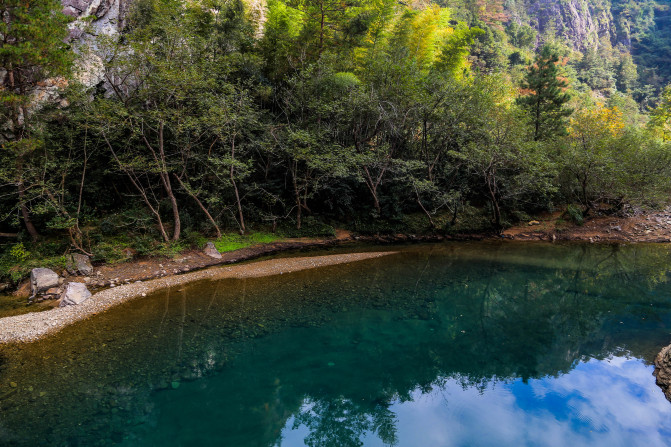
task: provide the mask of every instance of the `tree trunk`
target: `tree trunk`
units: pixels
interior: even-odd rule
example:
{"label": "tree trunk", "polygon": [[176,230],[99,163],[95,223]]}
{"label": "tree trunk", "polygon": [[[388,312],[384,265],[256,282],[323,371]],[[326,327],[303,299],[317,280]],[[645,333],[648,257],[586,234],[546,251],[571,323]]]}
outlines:
{"label": "tree trunk", "polygon": [[498,198],[497,197],[496,188],[493,184],[494,180],[488,177],[487,183],[490,196],[490,199],[492,203],[494,218],[494,222],[496,231],[500,233],[501,231],[501,215]]}
{"label": "tree trunk", "polygon": [[19,180],[18,186],[18,190],[20,207],[23,219],[25,226],[33,241],[37,241],[39,239],[40,235],[33,223],[31,219],[29,211],[24,201],[25,195],[25,188],[22,180]]}
{"label": "tree trunk", "polygon": [[233,186],[236,199],[237,208],[238,208],[239,219],[240,231],[241,235],[244,235],[246,230],[245,225],[243,212],[239,193],[237,185],[235,181],[234,174],[235,150],[235,136],[231,146],[231,156],[230,179]]}
{"label": "tree trunk", "polygon": [[172,240],[175,241],[179,240],[181,231],[181,221],[177,201],[172,188],[165,160],[164,143],[163,133],[164,125],[161,121],[159,128],[159,152],[161,159],[162,168],[161,178],[167,194],[170,200],[173,213],[173,226],[174,224]]}
{"label": "tree trunk", "polygon": [[218,225],[212,216],[204,205],[195,194],[190,191],[178,176],[174,174],[175,177],[180,184],[183,189],[193,198],[201,209],[206,215],[214,227],[217,235],[217,238],[221,238],[222,234]]}
{"label": "tree trunk", "polygon": [[366,184],[374,200],[374,206],[379,216],[381,209],[377,194],[377,183],[374,182],[367,167],[364,167],[364,171],[366,175],[364,178]]}
{"label": "tree trunk", "polygon": [[297,226],[296,225],[297,230],[301,230],[301,224],[302,210],[300,193],[296,177],[297,173],[297,162],[294,162],[292,168],[292,179],[294,190],[297,212],[296,216]]}

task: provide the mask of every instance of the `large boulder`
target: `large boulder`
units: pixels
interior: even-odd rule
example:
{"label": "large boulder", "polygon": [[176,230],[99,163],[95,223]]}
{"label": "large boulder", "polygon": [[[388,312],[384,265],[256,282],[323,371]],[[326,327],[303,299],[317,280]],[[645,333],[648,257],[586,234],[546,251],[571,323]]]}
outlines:
{"label": "large boulder", "polygon": [[667,400],[671,401],[671,344],[660,351],[655,360],[655,369],[653,374],[656,378],[656,383],[664,391]]}
{"label": "large boulder", "polygon": [[86,285],[82,283],[71,282],[67,286],[62,298],[60,305],[61,307],[69,305],[78,305],[82,303],[88,299],[92,296],[91,292],[87,289]]}
{"label": "large boulder", "polygon": [[221,259],[222,257],[221,253],[218,251],[214,243],[212,242],[208,242],[205,247],[203,251],[204,253],[205,254],[216,259]]}
{"label": "large boulder", "polygon": [[93,268],[90,261],[88,256],[78,253],[74,253],[69,255],[68,255],[66,267],[67,271],[71,274],[79,274],[85,276],[90,276],[93,272]]}
{"label": "large boulder", "polygon": [[46,268],[36,268],[31,271],[31,295],[34,296],[59,285],[59,276],[53,270]]}

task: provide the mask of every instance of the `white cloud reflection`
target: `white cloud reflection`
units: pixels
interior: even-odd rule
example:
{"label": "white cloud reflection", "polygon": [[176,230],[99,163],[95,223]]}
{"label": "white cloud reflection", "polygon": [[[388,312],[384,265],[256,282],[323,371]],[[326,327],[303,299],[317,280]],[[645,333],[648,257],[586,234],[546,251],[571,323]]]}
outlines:
{"label": "white cloud reflection", "polygon": [[[526,384],[520,380],[490,385],[482,392],[472,387],[464,389],[456,380],[447,380],[444,386],[426,394],[416,391],[412,401],[392,404],[391,410],[397,415],[398,446],[423,447],[471,446],[646,446],[671,446],[671,405],[654,382],[652,367],[644,364],[641,360],[622,357],[614,357],[603,361],[591,360],[579,364],[569,374],[530,381]],[[292,431],[289,424],[285,429],[283,446],[301,445],[306,432],[305,426]],[[363,440],[366,446],[383,446],[382,441],[370,432]]]}

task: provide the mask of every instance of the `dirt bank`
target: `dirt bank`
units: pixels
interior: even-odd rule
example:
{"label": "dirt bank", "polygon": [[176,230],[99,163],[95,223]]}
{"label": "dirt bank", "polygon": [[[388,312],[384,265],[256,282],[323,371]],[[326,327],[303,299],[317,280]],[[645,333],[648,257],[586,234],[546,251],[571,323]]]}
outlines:
{"label": "dirt bank", "polygon": [[671,242],[671,207],[665,210],[653,213],[626,217],[598,216],[587,219],[583,225],[575,225],[562,218],[562,212],[549,213],[538,217],[533,221],[517,225],[503,232],[506,238],[518,240],[555,240],[601,242],[652,242],[656,243]]}

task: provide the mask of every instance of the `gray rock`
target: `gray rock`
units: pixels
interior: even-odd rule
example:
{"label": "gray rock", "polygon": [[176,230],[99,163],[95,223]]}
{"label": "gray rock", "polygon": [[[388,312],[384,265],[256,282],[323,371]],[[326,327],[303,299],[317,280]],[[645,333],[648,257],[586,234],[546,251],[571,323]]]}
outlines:
{"label": "gray rock", "polygon": [[31,295],[34,296],[51,288],[59,286],[59,276],[53,270],[46,268],[36,268],[31,271]]}
{"label": "gray rock", "polygon": [[655,369],[653,374],[656,378],[656,383],[664,392],[667,399],[671,402],[671,345],[661,350],[656,357],[655,362]]}
{"label": "gray rock", "polygon": [[78,253],[73,253],[68,256],[68,260],[66,266],[66,268],[70,274],[78,274],[86,276],[91,275],[93,271],[93,268],[90,261],[88,256]]}
{"label": "gray rock", "polygon": [[218,251],[213,242],[208,242],[205,247],[203,251],[204,253],[205,254],[216,259],[221,259],[222,257],[221,253]]}
{"label": "gray rock", "polygon": [[62,297],[62,300],[60,304],[61,307],[69,305],[78,305],[82,303],[88,299],[92,296],[91,292],[88,290],[85,284],[72,282],[67,285],[65,292]]}

